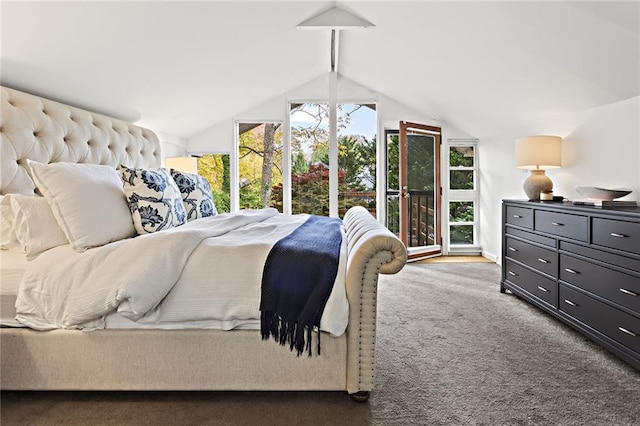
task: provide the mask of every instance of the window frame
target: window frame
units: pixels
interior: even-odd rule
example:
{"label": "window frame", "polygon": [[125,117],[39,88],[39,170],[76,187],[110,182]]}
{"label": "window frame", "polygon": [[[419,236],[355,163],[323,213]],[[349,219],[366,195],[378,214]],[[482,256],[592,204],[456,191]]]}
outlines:
{"label": "window frame", "polygon": [[[447,190],[446,215],[447,243],[447,252],[457,254],[476,254],[482,252],[479,243],[480,239],[479,232],[479,190],[478,149],[478,139],[473,139],[448,139],[447,156],[446,164],[447,168],[446,177],[447,181],[446,186]],[[450,217],[450,204],[454,202],[471,202],[473,206],[474,218],[473,222],[452,221]],[[473,158],[473,166],[451,166],[450,161],[450,153],[451,149],[457,147],[472,147],[474,155]],[[473,171],[473,189],[451,189],[451,172],[456,170],[467,171]],[[454,244],[451,242],[452,228],[458,226],[473,226],[473,242],[470,244]]]}

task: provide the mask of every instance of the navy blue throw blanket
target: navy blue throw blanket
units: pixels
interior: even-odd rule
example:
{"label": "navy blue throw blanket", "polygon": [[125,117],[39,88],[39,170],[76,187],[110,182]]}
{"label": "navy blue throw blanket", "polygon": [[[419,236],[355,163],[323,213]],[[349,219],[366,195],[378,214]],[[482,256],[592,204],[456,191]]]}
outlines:
{"label": "navy blue throw blanket", "polygon": [[320,334],[319,329],[321,317],[330,294],[337,274],[341,242],[341,219],[311,215],[304,223],[287,236],[278,241],[272,248],[266,260],[263,272],[260,309],[261,313],[261,332],[263,340],[267,340],[271,336],[282,345],[289,343],[291,350],[296,349],[299,357],[306,349],[311,357],[311,339],[314,328],[318,330],[317,337],[317,350],[320,355]]}

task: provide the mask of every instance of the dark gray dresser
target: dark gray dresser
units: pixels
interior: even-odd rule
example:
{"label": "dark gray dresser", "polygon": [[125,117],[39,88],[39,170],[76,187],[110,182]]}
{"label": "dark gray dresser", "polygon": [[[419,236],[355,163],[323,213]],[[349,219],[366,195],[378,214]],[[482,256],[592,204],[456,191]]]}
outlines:
{"label": "dark gray dresser", "polygon": [[579,206],[566,202],[536,202],[512,200],[503,200],[502,271],[501,292],[508,290],[570,325],[591,339],[614,353],[636,368],[640,369],[640,208],[606,208]]}

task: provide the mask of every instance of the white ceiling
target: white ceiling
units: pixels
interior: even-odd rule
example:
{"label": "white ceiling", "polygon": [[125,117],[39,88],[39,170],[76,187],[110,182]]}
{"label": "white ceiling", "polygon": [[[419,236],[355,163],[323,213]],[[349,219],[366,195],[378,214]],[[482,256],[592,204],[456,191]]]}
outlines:
{"label": "white ceiling", "polygon": [[[289,1],[177,2],[1,2],[1,84],[132,121],[141,120],[145,125],[163,133],[188,138],[210,126],[326,73],[329,65],[329,30],[296,30],[295,25],[334,5],[334,2]],[[640,95],[640,2],[514,2],[344,1],[336,4],[376,24],[374,29],[341,32],[339,74],[478,137],[525,117],[576,112]]]}

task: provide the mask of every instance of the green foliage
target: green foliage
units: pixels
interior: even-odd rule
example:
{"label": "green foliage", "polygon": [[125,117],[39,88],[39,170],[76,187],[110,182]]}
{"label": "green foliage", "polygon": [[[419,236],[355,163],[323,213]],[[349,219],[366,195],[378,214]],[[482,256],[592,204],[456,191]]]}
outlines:
{"label": "green foliage", "polygon": [[474,190],[473,170],[450,170],[450,177],[449,188],[453,190]]}
{"label": "green foliage", "polygon": [[449,153],[450,151],[449,159],[451,167],[473,167],[473,147],[451,147]]}
{"label": "green foliage", "polygon": [[461,225],[463,226],[450,226],[450,240],[451,244],[473,244],[473,226]]}
{"label": "green foliage", "polygon": [[[239,204],[241,209],[260,209],[268,206],[263,203],[261,193],[264,185],[268,188],[282,183],[282,130],[276,130],[273,136],[273,145],[271,150],[266,148],[266,126],[278,129],[279,124],[273,123],[264,123],[239,135],[239,176],[240,180],[239,197]],[[271,176],[263,176],[263,165],[264,161],[272,161]]]}
{"label": "green foliage", "polygon": [[230,156],[226,154],[207,154],[198,158],[198,174],[204,177],[209,183],[212,191],[212,195],[218,212],[223,213],[230,211],[230,198],[229,194],[230,186]]}
{"label": "green foliage", "polygon": [[[463,146],[458,147],[451,147],[449,151],[449,161],[451,167],[473,167],[473,147]],[[474,176],[472,170],[451,170],[449,188],[453,190],[474,190]]]}
{"label": "green foliage", "polygon": [[292,167],[292,173],[295,175],[305,173],[308,171],[308,165],[305,158],[303,150],[299,150],[295,156],[293,156]]}
{"label": "green foliage", "polygon": [[394,190],[400,190],[399,179],[399,134],[390,134],[387,141],[387,166],[388,170],[387,179],[387,188]]}
{"label": "green foliage", "polygon": [[458,202],[450,202],[449,205],[450,221],[455,222],[474,222],[474,213],[473,202],[460,201]]}
{"label": "green foliage", "polygon": [[435,183],[434,162],[435,157],[434,152],[434,139],[432,136],[420,135],[414,135],[408,134],[407,139],[407,182],[409,190],[430,191],[434,190]]}
{"label": "green foliage", "polygon": [[346,172],[345,178],[349,191],[364,191],[375,187],[376,143],[375,137],[370,141],[360,136],[352,135],[350,136],[342,136],[338,142],[338,161],[340,169]]}
{"label": "green foliage", "polygon": [[239,188],[239,201],[240,209],[256,209],[263,208],[260,198],[260,181],[256,180],[253,180],[245,185]]}
{"label": "green foliage", "polygon": [[[449,217],[451,222],[474,222],[474,203],[466,201],[449,202]],[[450,231],[450,242],[453,244],[473,244],[473,225],[454,225],[449,227]]]}
{"label": "green foliage", "polygon": [[218,213],[227,213],[231,211],[230,206],[230,197],[229,192],[221,192],[212,190],[212,194],[216,208]]}

